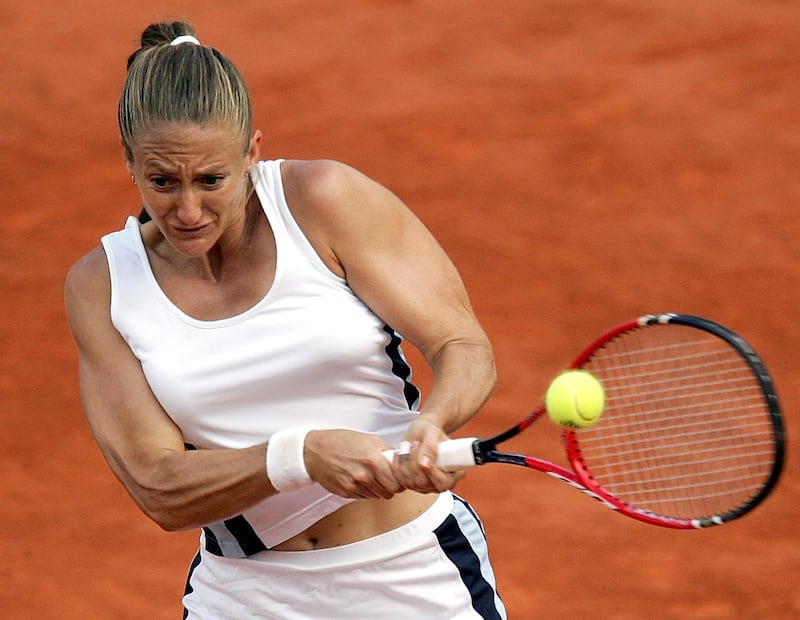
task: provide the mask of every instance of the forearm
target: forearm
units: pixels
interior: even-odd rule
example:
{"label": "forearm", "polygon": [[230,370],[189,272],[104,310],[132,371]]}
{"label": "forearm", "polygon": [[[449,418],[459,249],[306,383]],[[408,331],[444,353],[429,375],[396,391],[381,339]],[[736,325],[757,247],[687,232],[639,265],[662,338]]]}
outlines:
{"label": "forearm", "polygon": [[439,443],[462,426],[474,416],[488,398],[496,383],[496,373],[491,346],[486,338],[475,338],[450,341],[438,349],[436,355],[429,359],[434,375],[434,384],[420,414],[411,424],[404,438],[405,447],[398,446],[410,456],[407,460],[397,462],[395,466],[396,475],[403,488],[412,489],[422,492],[440,492],[453,488],[464,472],[446,472],[435,466]]}
{"label": "forearm", "polygon": [[497,378],[492,348],[488,341],[482,340],[475,342],[452,342],[445,345],[430,362],[433,370],[434,382],[430,393],[421,410],[425,417],[431,419],[440,426],[445,433],[450,434],[462,426],[474,416],[490,395],[495,386]]}
{"label": "forearm", "polygon": [[166,450],[149,462],[142,462],[138,468],[123,468],[110,460],[111,466],[141,509],[162,528],[170,531],[194,528],[233,516],[276,492],[269,483],[265,468],[265,445],[240,450],[204,450],[178,451]]}

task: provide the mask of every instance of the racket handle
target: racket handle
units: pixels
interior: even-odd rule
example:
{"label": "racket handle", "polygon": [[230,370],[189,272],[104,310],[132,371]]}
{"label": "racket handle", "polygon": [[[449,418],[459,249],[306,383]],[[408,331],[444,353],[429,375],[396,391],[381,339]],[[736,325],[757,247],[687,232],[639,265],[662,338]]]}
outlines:
{"label": "racket handle", "polygon": [[[472,447],[477,438],[473,437],[469,437],[443,441],[439,443],[438,452],[436,462],[438,467],[446,471],[453,471],[464,468],[475,466],[476,464],[474,453]],[[392,463],[397,450],[385,450],[382,454]]]}

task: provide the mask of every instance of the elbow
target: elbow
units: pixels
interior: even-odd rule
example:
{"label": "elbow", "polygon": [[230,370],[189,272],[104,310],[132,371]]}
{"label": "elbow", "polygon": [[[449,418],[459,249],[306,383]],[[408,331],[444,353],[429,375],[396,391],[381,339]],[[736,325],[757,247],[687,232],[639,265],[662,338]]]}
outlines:
{"label": "elbow", "polygon": [[174,512],[162,507],[146,508],[141,508],[148,518],[149,518],[164,531],[169,532],[175,532],[190,529],[190,526],[177,518]]}
{"label": "elbow", "polygon": [[145,493],[136,498],[136,503],[144,514],[164,531],[171,532],[184,531],[198,526],[189,516],[189,512],[186,503],[168,499],[159,493]]}
{"label": "elbow", "polygon": [[111,469],[142,513],[162,529],[169,532],[192,529],[198,526],[198,517],[193,512],[197,506],[197,494],[181,473],[182,469],[172,453],[168,451],[161,458],[142,460],[132,459],[124,460],[115,452],[109,450],[106,454],[106,459]]}
{"label": "elbow", "polygon": [[163,530],[169,532],[178,531],[186,528],[178,516],[180,512],[179,507],[169,500],[169,495],[147,486],[137,485],[136,489],[128,487],[130,494],[139,508],[146,516]]}
{"label": "elbow", "polygon": [[172,477],[166,476],[162,473],[149,477],[140,477],[136,480],[128,479],[126,486],[133,499],[141,511],[164,531],[171,532],[186,530],[197,526],[191,518],[190,502],[187,492],[171,483]]}

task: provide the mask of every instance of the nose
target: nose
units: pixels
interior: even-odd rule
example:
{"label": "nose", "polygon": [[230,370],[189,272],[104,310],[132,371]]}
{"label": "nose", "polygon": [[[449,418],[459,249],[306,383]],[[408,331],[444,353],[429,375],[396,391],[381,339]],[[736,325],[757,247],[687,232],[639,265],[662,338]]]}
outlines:
{"label": "nose", "polygon": [[198,222],[202,216],[202,202],[198,193],[191,186],[187,188],[182,188],[177,198],[175,211],[176,215],[180,222],[186,225],[191,225]]}

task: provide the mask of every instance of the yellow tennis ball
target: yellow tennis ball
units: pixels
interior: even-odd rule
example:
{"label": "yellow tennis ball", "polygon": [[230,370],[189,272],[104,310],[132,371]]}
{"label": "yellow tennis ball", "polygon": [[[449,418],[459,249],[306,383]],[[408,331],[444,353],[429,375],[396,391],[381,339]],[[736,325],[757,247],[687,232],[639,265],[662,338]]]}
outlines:
{"label": "yellow tennis ball", "polygon": [[561,374],[550,384],[545,397],[545,406],[549,416],[555,423],[561,426],[574,429],[585,428],[590,426],[597,422],[605,407],[605,393],[601,382],[587,371],[579,370],[571,370]]}

